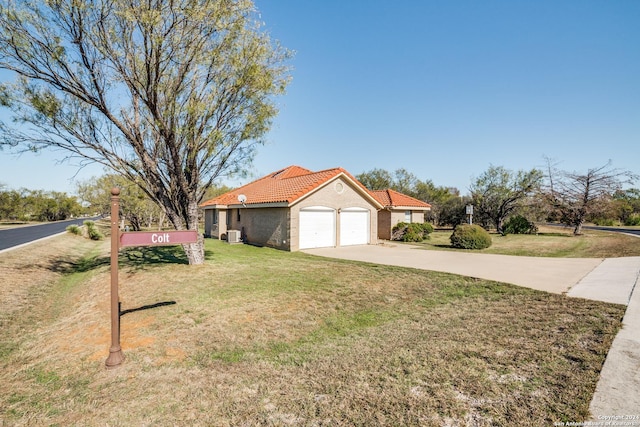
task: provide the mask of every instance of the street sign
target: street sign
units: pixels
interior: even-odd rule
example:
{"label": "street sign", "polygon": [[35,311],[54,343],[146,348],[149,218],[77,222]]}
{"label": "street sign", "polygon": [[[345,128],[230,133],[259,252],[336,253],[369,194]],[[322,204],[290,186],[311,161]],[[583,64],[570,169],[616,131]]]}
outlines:
{"label": "street sign", "polygon": [[199,237],[197,230],[164,231],[152,232],[131,232],[119,233],[119,196],[120,192],[119,188],[111,188],[111,272],[110,285],[111,319],[111,345],[108,358],[105,362],[106,368],[114,368],[120,366],[125,358],[120,343],[120,319],[121,315],[119,297],[118,268],[118,256],[119,248],[130,246],[144,246],[173,245],[191,243],[197,243]]}
{"label": "street sign", "polygon": [[195,230],[182,230],[178,231],[138,232],[125,232],[120,235],[120,247],[140,246],[173,245],[191,243],[196,243],[198,239],[198,232]]}

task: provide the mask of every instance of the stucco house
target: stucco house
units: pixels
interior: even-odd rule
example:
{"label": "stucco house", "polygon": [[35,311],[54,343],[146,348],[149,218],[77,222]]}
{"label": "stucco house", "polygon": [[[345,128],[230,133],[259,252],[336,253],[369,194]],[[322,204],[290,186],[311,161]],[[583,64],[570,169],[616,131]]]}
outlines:
{"label": "stucco house", "polygon": [[[204,210],[205,236],[233,241],[240,238],[243,242],[292,251],[303,249],[378,243],[379,230],[378,215],[387,208],[388,212],[399,211],[386,204],[387,198],[370,191],[344,169],[337,168],[316,172],[297,166],[289,166],[203,203],[199,206]],[[410,205],[406,204],[399,206],[403,215]],[[416,213],[427,208],[415,206]],[[407,201],[395,195],[395,200]],[[429,207],[426,203],[412,199]]]}
{"label": "stucco house", "polygon": [[413,223],[423,223],[425,220],[425,213],[431,210],[431,205],[422,201],[390,189],[385,190],[374,190],[369,192],[385,207],[378,212],[378,239],[390,240],[393,227],[400,222]]}

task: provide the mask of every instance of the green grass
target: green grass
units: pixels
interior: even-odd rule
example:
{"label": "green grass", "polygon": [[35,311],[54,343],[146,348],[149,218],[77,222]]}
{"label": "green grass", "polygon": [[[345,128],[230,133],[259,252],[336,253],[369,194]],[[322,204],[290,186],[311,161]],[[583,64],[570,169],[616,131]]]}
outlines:
{"label": "green grass", "polygon": [[586,230],[582,236],[573,236],[570,230],[561,228],[540,226],[540,232],[536,235],[508,235],[504,236],[495,233],[491,234],[492,240],[492,246],[482,250],[464,250],[452,248],[450,242],[451,230],[442,230],[436,231],[430,235],[430,239],[418,244],[426,249],[435,250],[463,251],[467,252],[521,256],[536,256],[566,258],[603,258],[629,256],[640,256],[640,238],[619,233],[590,230]]}
{"label": "green grass", "polygon": [[[137,309],[122,316],[122,345],[126,360],[121,367],[108,371],[103,367],[109,348],[108,266],[105,262],[108,244],[84,240],[90,247],[82,254],[46,265],[66,266],[51,276],[49,289],[8,319],[0,340],[0,379],[5,393],[0,394],[0,423],[44,425],[282,425],[550,425],[554,422],[585,420],[601,366],[621,322],[625,307],[540,292],[500,283],[440,273],[315,257],[309,255],[206,240],[207,262],[201,266],[187,266],[173,247],[133,253],[123,251],[120,257],[121,309]],[[49,297],[64,310],[38,308]],[[0,257],[0,268],[20,270],[19,264],[3,264]],[[72,236],[63,236],[70,248],[77,243]],[[12,286],[0,278],[0,287]],[[49,256],[61,257],[59,248]]]}

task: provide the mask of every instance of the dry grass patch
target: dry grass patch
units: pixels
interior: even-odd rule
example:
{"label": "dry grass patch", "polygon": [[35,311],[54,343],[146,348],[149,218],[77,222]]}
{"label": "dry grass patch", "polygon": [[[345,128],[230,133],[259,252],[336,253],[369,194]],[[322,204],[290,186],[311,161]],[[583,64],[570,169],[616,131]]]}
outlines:
{"label": "dry grass patch", "polygon": [[[207,265],[190,267],[178,249],[168,247],[124,252],[121,256],[122,346],[127,359],[118,370],[104,370],[109,344],[108,269],[100,255],[72,263],[78,272],[52,276],[44,298],[35,298],[7,321],[9,328],[3,330],[2,342],[10,343],[0,355],[2,385],[5,391],[0,397],[1,421],[18,425],[366,425],[548,425],[554,422],[587,419],[589,403],[603,362],[624,313],[623,306],[573,299],[498,283],[438,273],[313,257],[308,255],[207,241]],[[52,295],[54,310],[36,310],[28,322],[25,313]],[[99,253],[104,244],[89,242],[88,250]]]}

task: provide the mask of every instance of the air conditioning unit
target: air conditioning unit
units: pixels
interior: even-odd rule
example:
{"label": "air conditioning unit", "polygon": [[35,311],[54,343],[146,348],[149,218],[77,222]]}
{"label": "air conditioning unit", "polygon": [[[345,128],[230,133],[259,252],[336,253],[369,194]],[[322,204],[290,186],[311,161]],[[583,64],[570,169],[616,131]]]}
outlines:
{"label": "air conditioning unit", "polygon": [[227,242],[231,244],[237,243],[241,243],[241,232],[238,230],[228,230],[227,233]]}

